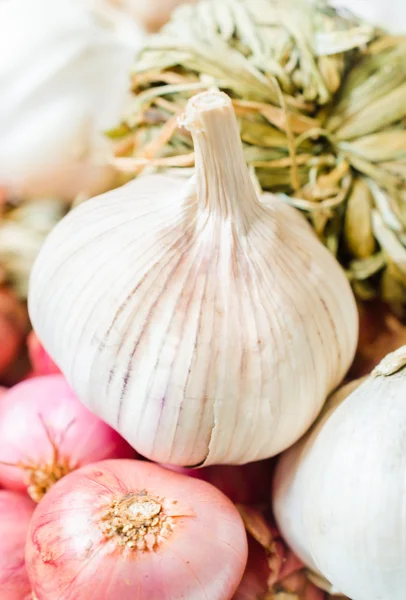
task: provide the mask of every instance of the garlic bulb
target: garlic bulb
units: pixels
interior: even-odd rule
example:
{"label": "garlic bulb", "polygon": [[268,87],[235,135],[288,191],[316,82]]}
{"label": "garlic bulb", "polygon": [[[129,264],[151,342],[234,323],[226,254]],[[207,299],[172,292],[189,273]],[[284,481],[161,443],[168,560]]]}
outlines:
{"label": "garlic bulb", "polygon": [[280,458],[275,475],[273,498],[274,511],[280,530],[295,553],[313,570],[320,572],[339,591],[354,600],[404,600],[406,585],[406,547],[403,533],[406,501],[404,480],[406,467],[406,345],[383,359],[369,377],[345,387],[332,397],[321,419],[311,432]]}
{"label": "garlic bulb", "polygon": [[73,197],[80,192],[95,194],[108,189],[114,175],[112,167],[106,165],[107,142],[101,133],[116,122],[124,105],[129,85],[128,76],[134,58],[144,39],[141,28],[124,13],[100,1],[96,5],[87,0],[2,0],[0,4],[0,54],[5,58],[0,65],[0,184],[9,187],[17,195]]}
{"label": "garlic bulb", "polygon": [[182,123],[193,133],[197,170],[190,183],[169,175],[147,175],[76,208],[56,226],[45,243],[33,268],[29,298],[30,314],[39,338],[84,403],[122,434],[141,454],[158,462],[191,466],[218,463],[244,463],[272,456],[296,441],[315,419],[328,393],[340,382],[352,360],[357,340],[357,311],[351,289],[338,263],[316,238],[306,221],[292,208],[268,194],[259,203],[243,155],[238,126],[230,98],[216,91],[201,93],[190,100]]}

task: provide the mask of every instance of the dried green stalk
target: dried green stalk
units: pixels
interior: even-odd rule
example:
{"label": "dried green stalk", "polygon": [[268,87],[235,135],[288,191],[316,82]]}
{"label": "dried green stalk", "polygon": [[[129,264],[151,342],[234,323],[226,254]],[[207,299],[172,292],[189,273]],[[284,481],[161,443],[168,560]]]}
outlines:
{"label": "dried green stalk", "polygon": [[406,37],[394,37],[373,29],[349,15],[339,14],[323,2],[299,0],[204,0],[197,4],[181,7],[160,33],[151,37],[136,61],[132,75],[132,99],[119,127],[108,134],[114,141],[116,167],[134,177],[146,169],[178,168],[188,174],[194,163],[193,147],[189,134],[177,126],[177,119],[190,97],[201,90],[215,86],[225,91],[232,97],[239,120],[246,158],[260,187],[281,194],[286,201],[304,212],[320,237],[345,267],[359,297],[366,299],[381,296],[399,310],[406,304],[406,230]]}
{"label": "dried green stalk", "polygon": [[3,212],[0,216],[0,268],[4,282],[12,288],[23,301],[27,298],[29,274],[34,261],[46,236],[67,211],[66,205],[61,201],[50,199],[48,200],[37,200],[27,201],[16,207],[6,205]]}

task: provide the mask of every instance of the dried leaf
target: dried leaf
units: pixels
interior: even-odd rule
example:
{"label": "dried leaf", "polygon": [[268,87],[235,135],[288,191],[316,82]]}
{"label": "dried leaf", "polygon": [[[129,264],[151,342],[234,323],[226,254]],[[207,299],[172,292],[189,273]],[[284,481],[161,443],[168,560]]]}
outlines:
{"label": "dried leaf", "polygon": [[391,38],[394,43],[388,52],[384,50],[380,53],[373,53],[373,44],[369,47],[362,58],[350,71],[340,89],[340,93],[327,124],[328,131],[335,131],[342,122],[358,113],[372,103],[382,98],[405,82],[406,56],[406,41],[401,38]]}
{"label": "dried leaf", "polygon": [[278,534],[275,529],[270,526],[263,516],[261,512],[251,507],[240,505],[236,505],[243,520],[245,526],[248,532],[264,549],[266,553],[269,570],[269,574],[267,580],[269,590],[278,579],[282,568],[284,557],[283,550],[275,539]]}
{"label": "dried leaf", "polygon": [[344,150],[358,155],[364,159],[373,162],[377,162],[401,159],[406,157],[406,131],[399,129],[390,129],[356,139],[349,143],[343,142],[339,142],[339,147]]}
{"label": "dried leaf", "polygon": [[293,132],[298,134],[309,131],[320,127],[320,122],[316,119],[290,111],[289,110],[288,116],[283,109],[262,103],[235,100],[233,103],[235,107],[243,107],[250,108],[259,113],[272,124],[283,131],[287,131],[287,117],[289,120],[289,124]]}
{"label": "dried leaf", "polygon": [[270,552],[273,552],[275,548],[275,541],[274,537],[275,533],[259,511],[251,507],[241,505],[237,505],[237,508],[247,530],[258,543],[265,549]]}
{"label": "dried leaf", "polygon": [[337,140],[348,140],[367,135],[391,125],[406,116],[406,82],[374,102],[370,102],[365,108],[353,116],[346,120],[346,122],[335,131],[335,136]]}
{"label": "dried leaf", "polygon": [[361,25],[345,31],[320,32],[315,35],[315,50],[317,55],[320,56],[334,55],[356,48],[360,47],[368,43],[374,36],[375,32],[374,28],[368,25]]}
{"label": "dried leaf", "polygon": [[337,56],[333,57],[321,56],[318,60],[318,66],[325,82],[327,88],[332,95],[339,89],[341,81],[341,71],[342,67],[337,60]]}
{"label": "dried leaf", "polygon": [[344,596],[337,591],[331,583],[320,574],[312,571],[308,569],[305,570],[306,575],[311,582],[319,588],[329,593],[329,594],[341,596],[343,598]]}
{"label": "dried leaf", "polygon": [[386,260],[384,255],[381,251],[377,253],[362,259],[356,260],[352,260],[349,265],[348,272],[350,280],[362,281],[371,277],[384,268],[386,264]]}
{"label": "dried leaf", "polygon": [[374,253],[376,244],[372,228],[372,222],[371,218],[372,212],[372,195],[368,186],[362,178],[357,178],[353,183],[352,189],[348,199],[347,204],[344,222],[344,234],[346,246],[350,253],[355,257],[360,259],[369,257]]}
{"label": "dried leaf", "polygon": [[399,240],[396,235],[385,223],[380,213],[376,209],[372,213],[372,224],[374,233],[381,247],[392,263],[394,263],[404,275],[406,280],[406,249]]}

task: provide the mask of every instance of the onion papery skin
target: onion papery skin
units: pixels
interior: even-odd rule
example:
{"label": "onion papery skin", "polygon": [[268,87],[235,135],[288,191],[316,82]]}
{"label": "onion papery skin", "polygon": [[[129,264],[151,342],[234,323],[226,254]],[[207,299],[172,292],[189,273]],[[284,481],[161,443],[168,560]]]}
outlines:
{"label": "onion papery skin", "polygon": [[[84,600],[90,598],[102,600],[228,600],[232,598],[242,576],[247,561],[247,541],[243,523],[234,505],[218,490],[205,482],[174,473],[147,462],[123,460],[109,460],[85,467],[72,473],[56,484],[37,507],[29,532],[26,551],[27,568],[34,592],[39,600]],[[144,490],[171,508],[175,524],[169,536],[162,539],[153,550],[141,550],[120,545],[117,538],[107,539],[102,529],[103,515],[113,499],[126,497]]]}
{"label": "onion papery skin", "polygon": [[267,556],[260,544],[250,536],[249,539],[249,554],[247,566],[242,580],[233,600],[267,600],[273,598],[272,593],[275,594],[275,600],[278,600],[278,593],[281,594],[280,600],[325,600],[325,595],[323,591],[318,588],[308,580],[300,562],[285,546],[282,542],[276,542],[288,553],[283,558],[284,562],[280,573],[272,588],[272,592],[269,590],[268,581],[270,573]]}
{"label": "onion papery skin", "polygon": [[[30,492],[32,469],[24,468],[28,465],[36,465],[40,470],[56,461],[54,472],[58,480],[57,470],[66,467],[68,472],[83,465],[109,458],[126,458],[135,456],[134,450],[112,429],[80,403],[62,375],[48,375],[23,381],[7,391],[3,396],[0,403],[0,486],[19,491],[28,491],[35,500],[42,499],[36,495],[36,485]],[[59,454],[55,460],[54,444]],[[8,463],[15,466],[9,466],[1,463]]]}
{"label": "onion papery skin", "polygon": [[34,511],[35,505],[30,499],[21,494],[1,489],[0,494],[0,600],[31,600],[31,588],[25,566],[25,549],[26,537],[30,520]]}
{"label": "onion papery skin", "polygon": [[269,575],[269,568],[265,550],[249,535],[249,550],[247,566],[238,589],[232,600],[256,600],[264,597],[268,589],[267,582]]}
{"label": "onion papery skin", "polygon": [[289,600],[324,600],[324,593],[309,581],[303,568],[303,563],[295,556],[282,539],[278,530],[258,511],[254,509],[240,506],[240,510],[249,533],[248,537],[249,547],[248,562],[242,579],[233,600],[274,600],[286,600],[286,593]]}

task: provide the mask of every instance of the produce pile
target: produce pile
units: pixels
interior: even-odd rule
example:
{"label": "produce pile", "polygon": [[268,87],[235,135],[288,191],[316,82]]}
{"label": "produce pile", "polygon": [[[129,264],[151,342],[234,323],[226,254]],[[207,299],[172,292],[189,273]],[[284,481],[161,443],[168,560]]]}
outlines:
{"label": "produce pile", "polygon": [[[95,163],[93,150],[81,157],[58,151],[53,128],[44,129],[44,147],[54,145],[53,161],[37,155],[35,173],[14,146],[9,180],[3,165],[9,157],[3,145],[3,164],[0,233],[0,541],[0,599],[18,600],[403,600],[406,583],[406,555],[403,538],[406,407],[406,347],[404,267],[405,135],[406,38],[388,34],[326,4],[301,0],[202,0],[179,7],[168,24],[147,39],[132,71],[132,95],[120,126],[108,130],[113,156]],[[149,28],[157,30],[165,18],[164,9],[154,18],[137,3],[100,0],[96,14],[86,3],[62,2],[63,20],[51,0],[37,0],[49,14],[47,39],[72,41],[54,60],[67,76],[89,73],[89,56],[115,57],[101,81],[105,92],[127,73],[140,9]],[[20,69],[16,69],[9,89],[23,89]],[[93,131],[83,147],[102,144]],[[82,127],[91,101],[85,110],[71,130]],[[19,15],[13,4],[8,23]],[[72,91],[85,80],[72,78]],[[83,71],[72,61],[81,55]]]}

